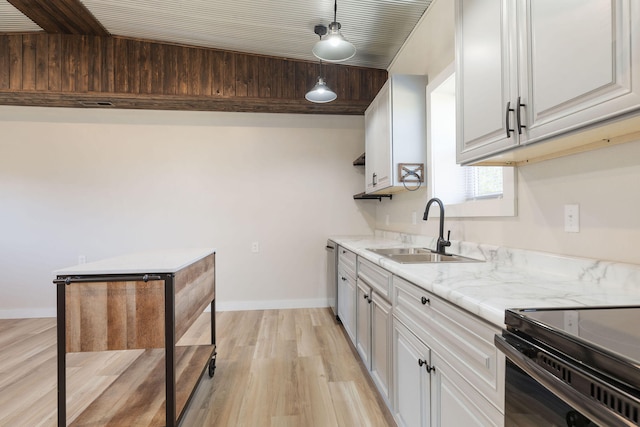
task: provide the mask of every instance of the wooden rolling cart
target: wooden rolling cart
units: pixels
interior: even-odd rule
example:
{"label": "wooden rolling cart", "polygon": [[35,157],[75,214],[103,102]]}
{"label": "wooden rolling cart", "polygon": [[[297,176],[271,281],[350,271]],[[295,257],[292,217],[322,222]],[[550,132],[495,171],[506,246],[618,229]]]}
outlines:
{"label": "wooden rolling cart", "polygon": [[[137,350],[140,354],[130,366],[72,421],[73,426],[129,425],[144,426],[179,426],[199,380],[206,371],[213,378],[216,357],[215,332],[215,249],[190,249],[133,254],[55,271],[57,290],[58,411],[58,427],[67,426],[66,353],[120,350]],[[176,346],[177,342],[201,314],[209,304],[211,308],[211,345]]]}

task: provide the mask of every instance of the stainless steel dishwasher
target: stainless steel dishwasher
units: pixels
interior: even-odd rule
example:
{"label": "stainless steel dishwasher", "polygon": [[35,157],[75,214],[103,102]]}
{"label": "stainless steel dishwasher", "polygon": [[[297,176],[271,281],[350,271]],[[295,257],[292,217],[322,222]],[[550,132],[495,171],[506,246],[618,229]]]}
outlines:
{"label": "stainless steel dishwasher", "polygon": [[327,266],[326,271],[327,291],[328,299],[336,319],[338,319],[338,315],[337,306],[338,302],[337,281],[337,259],[338,257],[337,244],[331,240],[327,240],[326,246],[327,256]]}

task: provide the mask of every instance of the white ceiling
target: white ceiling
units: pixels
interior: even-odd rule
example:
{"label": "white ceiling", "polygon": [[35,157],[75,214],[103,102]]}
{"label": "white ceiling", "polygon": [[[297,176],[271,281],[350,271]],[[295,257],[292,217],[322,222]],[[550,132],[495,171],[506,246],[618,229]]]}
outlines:
{"label": "white ceiling", "polygon": [[[312,31],[316,24],[328,25],[333,19],[334,0],[80,0],[112,35],[200,46],[280,57],[307,60],[317,60],[310,51],[319,37]],[[386,69],[432,0],[338,0],[337,21],[341,23],[343,35],[357,47],[357,54],[343,64]],[[0,0],[0,32],[34,31],[34,24],[23,16],[4,0]]]}

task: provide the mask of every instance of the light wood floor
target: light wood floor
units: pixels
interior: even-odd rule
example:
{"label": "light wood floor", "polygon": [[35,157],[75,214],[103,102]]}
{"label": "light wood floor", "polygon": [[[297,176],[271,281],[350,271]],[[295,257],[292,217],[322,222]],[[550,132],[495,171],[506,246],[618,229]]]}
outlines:
{"label": "light wood floor", "polygon": [[[198,388],[182,424],[187,427],[196,426],[395,426],[394,422],[346,336],[329,309],[295,309],[217,313],[217,368],[213,380],[205,375]],[[0,426],[56,426],[56,339],[54,319],[20,319],[16,320],[0,320]],[[123,371],[137,356],[136,350],[98,353],[75,353],[67,355],[68,415],[70,422]],[[209,338],[209,314],[203,314],[178,344],[207,343]]]}

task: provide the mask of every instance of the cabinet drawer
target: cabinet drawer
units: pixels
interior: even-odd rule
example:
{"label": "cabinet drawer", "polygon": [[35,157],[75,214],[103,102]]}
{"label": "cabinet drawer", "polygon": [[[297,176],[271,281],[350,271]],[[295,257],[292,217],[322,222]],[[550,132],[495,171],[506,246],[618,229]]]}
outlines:
{"label": "cabinet drawer", "polygon": [[339,246],[338,262],[346,272],[350,274],[354,278],[356,278],[356,263],[357,257],[355,253],[341,246]]}
{"label": "cabinet drawer", "polygon": [[394,310],[399,319],[407,323],[418,337],[423,340],[432,350],[446,356],[448,363],[477,390],[502,412],[504,408],[504,357],[493,344],[494,335],[500,333],[500,329],[403,279],[393,276],[393,290]]}
{"label": "cabinet drawer", "polygon": [[358,277],[365,281],[368,284],[375,290],[377,294],[390,301],[390,290],[392,277],[391,273],[384,269],[359,256],[357,266]]}

